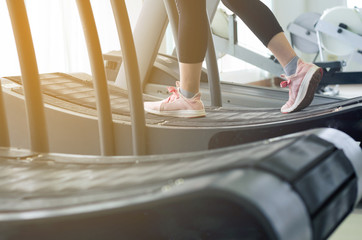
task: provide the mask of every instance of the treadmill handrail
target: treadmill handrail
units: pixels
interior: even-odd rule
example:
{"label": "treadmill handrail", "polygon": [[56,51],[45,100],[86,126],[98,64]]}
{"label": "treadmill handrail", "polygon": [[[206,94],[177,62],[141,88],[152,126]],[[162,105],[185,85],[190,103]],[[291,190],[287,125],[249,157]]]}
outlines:
{"label": "treadmill handrail", "polygon": [[27,118],[29,130],[31,149],[32,151],[45,153],[49,151],[49,147],[44,107],[42,97],[37,63],[35,53],[31,32],[24,0],[7,0],[7,4],[12,26],[17,49],[23,85]]}
{"label": "treadmill handrail", "polygon": [[129,91],[129,99],[131,116],[132,130],[133,155],[146,155],[146,132],[145,115],[144,111],[142,90],[141,85],[139,68],[134,41],[129,19],[128,14],[124,0],[111,0],[111,3],[118,32],[119,39],[122,51],[126,77],[127,87]]}
{"label": "treadmill handrail", "polygon": [[209,21],[208,34],[208,43],[207,50],[205,58],[207,67],[208,77],[209,90],[210,90],[211,105],[215,107],[222,107],[222,99],[220,81],[220,77],[215,48],[215,46],[212,35],[211,24],[220,1],[221,0],[208,0],[207,3],[207,13]]}
{"label": "treadmill handrail", "polygon": [[115,155],[115,145],[112,115],[107,80],[104,67],[104,63],[99,39],[95,21],[91,5],[89,0],[78,0],[76,1],[83,28],[84,34],[87,46],[88,54],[91,67],[93,81],[96,100],[99,133],[101,153],[104,156],[108,156]]}
{"label": "treadmill handrail", "polygon": [[5,107],[2,94],[2,90],[1,81],[0,82],[0,147],[9,147],[10,145],[8,129],[7,121],[5,111]]}
{"label": "treadmill handrail", "polygon": [[209,90],[210,91],[211,105],[215,107],[222,107],[221,87],[220,84],[220,77],[216,54],[215,50],[215,46],[213,40],[211,28],[209,23],[208,32],[208,43],[207,50],[205,58],[207,67]]}

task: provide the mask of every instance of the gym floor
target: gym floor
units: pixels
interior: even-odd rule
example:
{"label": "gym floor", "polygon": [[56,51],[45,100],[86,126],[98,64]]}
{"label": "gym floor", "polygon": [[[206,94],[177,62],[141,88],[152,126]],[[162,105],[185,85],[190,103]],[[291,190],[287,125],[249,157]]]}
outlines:
{"label": "gym floor", "polygon": [[362,227],[361,229],[362,223],[362,208],[356,208],[353,213],[348,216],[347,218],[339,227],[333,234],[329,239],[330,240],[360,240],[362,237]]}
{"label": "gym floor", "polygon": [[[277,78],[265,78],[265,72],[260,70],[248,70],[229,72],[223,72],[219,75],[222,81],[227,81],[236,82],[235,79],[237,79],[237,83],[243,83],[253,85],[263,86],[268,87],[278,87],[278,82],[281,81]],[[360,203],[360,207],[355,209],[353,213],[348,216],[347,218],[330,237],[329,240],[362,240],[362,207]],[[338,85],[339,93],[338,97],[349,98],[357,97],[362,95],[362,84],[360,85]]]}

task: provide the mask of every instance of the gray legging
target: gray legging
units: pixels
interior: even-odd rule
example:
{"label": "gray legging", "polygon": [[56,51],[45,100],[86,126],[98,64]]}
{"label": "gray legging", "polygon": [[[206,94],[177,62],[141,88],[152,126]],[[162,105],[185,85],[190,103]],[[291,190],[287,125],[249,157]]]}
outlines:
{"label": "gray legging", "polygon": [[[179,45],[178,49],[179,57],[179,61],[183,63],[197,63],[202,62],[205,56],[207,46],[208,22],[206,11],[206,0],[175,0],[179,14],[179,35],[178,39]],[[266,47],[270,40],[277,34],[283,31],[280,25],[274,15],[267,6],[265,6],[260,0],[222,0],[225,6],[235,13],[253,32]]]}

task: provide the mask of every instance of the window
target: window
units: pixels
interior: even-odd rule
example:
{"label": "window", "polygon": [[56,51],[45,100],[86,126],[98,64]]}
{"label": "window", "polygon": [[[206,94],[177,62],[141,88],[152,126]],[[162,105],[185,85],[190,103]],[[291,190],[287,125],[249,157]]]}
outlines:
{"label": "window", "polygon": [[347,6],[350,7],[355,7],[362,8],[362,1],[360,0],[347,0]]}
{"label": "window", "polygon": [[[39,71],[40,73],[57,71],[64,72],[83,72],[90,73],[90,69],[87,51],[76,3],[74,0],[38,0],[36,1],[30,0],[25,1],[36,53]],[[0,1],[0,31],[2,35],[0,39],[0,76],[19,75],[20,71],[16,48],[9,16],[6,1]],[[112,10],[109,1],[91,0],[97,26],[103,53],[113,50],[118,50],[120,47]],[[141,0],[126,0],[129,14],[133,25],[138,15],[139,10],[142,3]]]}

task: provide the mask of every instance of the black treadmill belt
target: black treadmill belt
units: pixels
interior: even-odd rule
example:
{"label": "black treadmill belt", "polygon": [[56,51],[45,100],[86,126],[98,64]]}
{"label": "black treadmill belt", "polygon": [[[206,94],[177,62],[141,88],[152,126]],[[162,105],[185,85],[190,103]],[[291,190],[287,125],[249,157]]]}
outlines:
{"label": "black treadmill belt", "polygon": [[[351,105],[358,106],[362,111],[362,97],[349,100],[345,100],[334,103],[310,106],[307,108],[301,111],[289,114],[282,114],[279,109],[270,108],[264,109],[260,108],[256,109],[246,108],[234,108],[236,109],[229,108],[213,109],[207,108],[207,117],[190,119],[187,121],[187,125],[192,126],[212,127],[213,126],[225,126],[246,125],[270,123],[276,121],[301,120],[315,116],[333,113]],[[164,125],[171,126],[182,126],[186,123],[178,118],[174,118],[170,120],[168,118]]]}
{"label": "black treadmill belt", "polygon": [[[352,210],[357,198],[361,169],[353,167],[362,151],[356,146],[345,146],[344,141],[353,141],[349,138],[340,139],[343,134],[333,129],[320,129],[282,137],[271,141],[265,141],[210,151],[164,155],[116,157],[112,157],[48,154],[39,154],[18,150],[14,152],[7,148],[0,148],[0,235],[6,239],[22,239],[26,237],[33,239],[69,239],[75,237],[83,239],[281,239],[319,239],[326,239]],[[290,181],[279,177],[285,173],[272,170],[274,162],[285,166],[290,160],[290,151],[303,152],[306,146],[317,144],[317,148],[311,151],[306,163],[296,168]],[[325,190],[318,193],[319,187],[323,187],[328,180],[324,174],[318,174],[324,169],[330,169],[341,174]],[[319,194],[319,201],[305,201],[311,191]],[[334,165],[337,160],[345,166],[349,165],[346,172]],[[305,187],[295,188],[300,182],[305,182]],[[328,141],[329,137],[337,140],[335,144]],[[314,210],[308,213],[306,206]]]}
{"label": "black treadmill belt", "polygon": [[[10,156],[7,149],[0,148],[0,190],[2,199],[17,197],[6,204],[0,204],[0,212],[10,208],[27,210],[29,201],[32,208],[46,207],[42,203],[37,201],[37,195],[47,198],[55,197],[60,198],[55,202],[58,206],[61,202],[60,196],[74,195],[85,196],[95,191],[100,192],[113,189],[124,190],[138,186],[145,188],[152,185],[170,187],[179,180],[178,184],[182,184],[183,179],[245,168],[255,168],[275,174],[273,169],[268,169],[264,167],[266,161],[270,161],[277,154],[281,153],[279,160],[286,163],[290,156],[282,153],[288,153],[292,145],[297,150],[303,150],[304,146],[314,143],[318,145],[318,153],[310,152],[312,165],[316,165],[331,154],[331,149],[335,149],[334,145],[314,135],[305,136],[285,137],[272,142],[258,142],[216,150],[191,153],[137,157],[110,158],[79,156],[37,155],[33,153],[19,151]],[[292,179],[301,178],[301,172],[306,172],[305,167],[300,167]],[[27,198],[27,193],[32,193],[32,198]],[[345,157],[339,160],[349,162]],[[51,201],[45,204],[52,206]],[[67,199],[62,199],[68,204]],[[93,201],[95,199],[87,199]]]}
{"label": "black treadmill belt", "polygon": [[[146,188],[155,184],[157,188],[170,186],[179,180],[178,185],[184,179],[236,169],[252,165],[265,158],[274,152],[287,146],[296,140],[287,138],[279,141],[267,144],[250,144],[246,146],[231,147],[212,152],[207,151],[196,153],[124,158],[120,160],[116,158],[112,159],[107,159],[77,156],[64,158],[57,156],[39,156],[35,155],[25,156],[23,152],[18,153],[20,157],[15,155],[10,157],[0,149],[0,184],[1,200],[5,200],[0,205],[0,212],[10,208],[26,210],[30,201],[32,208],[38,208],[45,207],[44,203],[36,201],[38,195],[47,198],[59,198],[55,203],[49,201],[46,205],[50,206],[54,204],[67,206],[70,202],[65,198],[60,200],[61,196],[76,195],[81,200],[90,194],[100,193],[114,189],[116,191],[125,190],[139,186]],[[32,193],[32,197],[27,199],[27,193]],[[11,202],[6,202],[7,197],[13,199]],[[95,202],[96,198],[87,200]]]}
{"label": "black treadmill belt", "polygon": [[[159,116],[151,114],[146,114],[146,122],[149,124],[156,124],[165,126],[186,127],[221,127],[247,125],[264,124],[279,121],[301,120],[311,117],[334,113],[344,109],[351,105],[362,110],[362,97],[351,99],[336,102],[325,104],[310,106],[302,111],[290,114],[282,114],[279,109],[273,108],[247,108],[243,107],[237,108],[219,108],[217,109],[206,107],[207,116],[202,118],[183,119],[172,117]],[[96,111],[88,111],[87,109],[96,110],[96,105],[92,82],[80,79],[70,75],[62,73],[40,74],[42,90],[48,98],[43,98],[46,103],[71,110],[96,115]],[[113,114],[116,119],[126,120],[130,120],[128,97],[127,91],[121,89],[113,86],[109,86],[109,90]],[[21,77],[7,77],[7,79],[14,81],[21,85]],[[155,101],[153,97],[144,94],[144,101]],[[14,88],[13,91],[22,93],[22,88]],[[82,108],[77,107],[82,106]]]}

